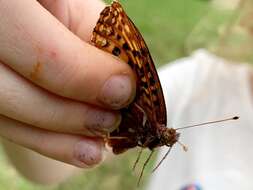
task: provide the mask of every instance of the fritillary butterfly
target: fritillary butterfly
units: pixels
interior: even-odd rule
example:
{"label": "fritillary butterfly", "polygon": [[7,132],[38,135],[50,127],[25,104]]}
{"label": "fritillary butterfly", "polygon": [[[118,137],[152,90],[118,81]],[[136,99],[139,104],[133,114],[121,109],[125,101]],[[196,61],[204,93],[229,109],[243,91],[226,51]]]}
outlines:
{"label": "fritillary butterfly", "polygon": [[[151,152],[143,166],[138,183],[139,183],[145,167],[154,152],[154,149],[165,145],[170,148],[155,169],[159,166],[169,153],[173,145],[177,142],[179,143],[186,149],[186,147],[179,142],[178,142],[179,134],[176,129],[166,127],[166,107],[162,89],[154,63],[144,40],[137,28],[127,15],[118,1],[114,1],[110,6],[108,6],[100,13],[100,17],[93,31],[92,42],[95,46],[118,57],[130,65],[136,75],[137,81],[136,96],[133,102],[128,107],[121,110],[122,116],[122,121],[118,129],[110,133],[107,142],[115,154],[119,154],[129,149],[134,147],[149,148]],[[141,150],[134,165],[135,168],[141,154]],[[207,122],[205,124],[214,123],[212,122]]]}
{"label": "fritillary butterfly", "polygon": [[134,24],[129,18],[118,1],[114,1],[110,6],[108,6],[101,12],[100,17],[94,29],[92,40],[95,46],[120,58],[130,65],[130,66],[135,72],[137,80],[137,85],[136,96],[133,102],[128,107],[121,110],[123,119],[118,129],[109,134],[111,138],[108,139],[108,143],[112,148],[114,153],[118,154],[137,146],[144,148],[149,148],[151,151],[150,158],[155,148],[165,145],[171,148],[178,140],[179,134],[173,128],[166,128],[166,110],[165,103],[161,86],[157,72],[147,46],[142,36]]}

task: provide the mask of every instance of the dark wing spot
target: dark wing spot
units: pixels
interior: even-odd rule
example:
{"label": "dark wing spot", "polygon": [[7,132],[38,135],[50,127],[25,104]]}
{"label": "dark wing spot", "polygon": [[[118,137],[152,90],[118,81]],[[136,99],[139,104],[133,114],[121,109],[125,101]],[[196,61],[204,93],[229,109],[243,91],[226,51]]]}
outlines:
{"label": "dark wing spot", "polygon": [[120,55],[121,51],[118,47],[114,47],[113,52],[112,50],[112,54],[116,56]]}
{"label": "dark wing spot", "polygon": [[121,32],[123,29],[121,25],[118,25],[118,28]]}
{"label": "dark wing spot", "polygon": [[139,68],[135,69],[135,71],[138,79],[139,77],[140,79],[143,78],[145,73],[144,74],[144,70],[142,66],[141,68]]}
{"label": "dark wing spot", "polygon": [[142,66],[141,68],[140,68],[136,70],[138,77],[143,78],[145,74],[144,69]]}
{"label": "dark wing spot", "polygon": [[[104,21],[100,18],[98,21],[96,27],[95,25],[95,29],[98,28],[99,26],[100,25],[104,24]],[[97,29],[97,30],[98,30],[99,29]],[[99,25],[98,25],[98,24],[99,24]]]}
{"label": "dark wing spot", "polygon": [[153,100],[153,104],[156,106],[160,106],[160,103],[158,99],[154,101]]}
{"label": "dark wing spot", "polygon": [[145,56],[148,54],[148,53],[145,48],[141,48],[141,50],[140,50],[142,55]]}
{"label": "dark wing spot", "polygon": [[146,90],[148,87],[148,83],[146,82],[141,81],[140,84],[142,88],[143,86]]}
{"label": "dark wing spot", "polygon": [[110,7],[106,7],[100,14],[106,16],[110,13]]}
{"label": "dark wing spot", "polygon": [[130,59],[128,62],[128,66],[129,64],[132,69],[134,66],[134,64]]}
{"label": "dark wing spot", "polygon": [[119,40],[121,39],[121,37],[118,33],[116,38],[118,39],[116,40]]}
{"label": "dark wing spot", "polygon": [[145,66],[147,72],[151,72],[151,69],[147,61],[145,64],[146,68]]}
{"label": "dark wing spot", "polygon": [[126,43],[123,44],[123,49],[125,50],[129,50],[130,48],[128,44]]}
{"label": "dark wing spot", "polygon": [[158,95],[158,92],[156,88],[151,90],[153,91],[151,93],[156,96]]}
{"label": "dark wing spot", "polygon": [[125,25],[124,19],[121,19],[122,26],[123,25]]}
{"label": "dark wing spot", "polygon": [[113,24],[113,18],[111,14],[107,19],[106,17],[105,23],[109,25]]}
{"label": "dark wing spot", "polygon": [[152,86],[155,85],[155,81],[153,77],[149,79],[150,83]]}
{"label": "dark wing spot", "polygon": [[141,53],[139,51],[133,50],[132,52],[135,57],[138,56],[140,57]]}
{"label": "dark wing spot", "polygon": [[147,93],[146,92],[144,87],[140,87],[142,88],[138,88],[140,89],[140,93],[143,94]]}
{"label": "dark wing spot", "polygon": [[140,74],[139,72],[139,77],[141,78],[145,77],[145,74],[141,72]]}

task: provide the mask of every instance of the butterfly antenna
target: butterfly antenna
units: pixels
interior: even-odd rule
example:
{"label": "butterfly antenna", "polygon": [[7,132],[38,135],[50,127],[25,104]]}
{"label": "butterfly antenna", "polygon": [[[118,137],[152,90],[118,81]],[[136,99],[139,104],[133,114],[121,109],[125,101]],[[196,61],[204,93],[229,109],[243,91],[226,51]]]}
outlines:
{"label": "butterfly antenna", "polygon": [[176,142],[182,147],[185,152],[189,151],[188,150],[188,147],[181,142],[179,141]]}
{"label": "butterfly antenna", "polygon": [[157,169],[162,163],[168,155],[170,152],[172,148],[172,146],[170,146],[169,149],[163,157],[152,171],[152,173],[156,171]]}
{"label": "butterfly antenna", "polygon": [[152,150],[148,157],[143,166],[138,180],[137,187],[139,187],[141,179],[143,175],[144,170],[147,164],[151,158],[154,152],[154,150]]}
{"label": "butterfly antenna", "polygon": [[138,162],[139,162],[143,149],[142,147],[139,152],[136,160],[133,166],[132,170],[134,171],[136,167]]}
{"label": "butterfly antenna", "polygon": [[206,125],[217,123],[223,122],[231,120],[235,120],[239,119],[239,116],[235,116],[230,118],[219,120],[207,122],[202,123],[188,126],[177,128],[174,130],[180,130],[190,128],[201,126]]}

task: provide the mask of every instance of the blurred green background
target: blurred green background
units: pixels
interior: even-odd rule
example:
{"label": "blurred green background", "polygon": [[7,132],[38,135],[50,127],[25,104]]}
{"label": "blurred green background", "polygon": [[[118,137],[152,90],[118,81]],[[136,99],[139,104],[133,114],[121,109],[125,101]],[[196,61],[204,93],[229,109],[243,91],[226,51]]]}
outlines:
{"label": "blurred green background", "polygon": [[[187,56],[192,50],[202,47],[209,47],[214,50],[220,42],[220,33],[226,31],[223,24],[231,24],[235,19],[235,12],[216,9],[209,5],[209,0],[125,0],[121,0],[122,4],[129,16],[134,22],[140,30],[144,37],[149,47],[155,62],[158,65],[164,64],[181,57]],[[2,150],[1,149],[0,160],[0,189],[7,190],[94,190],[103,190],[107,189],[114,190],[127,190],[136,188],[137,177],[131,170],[132,166],[137,154],[136,150],[132,150],[122,155],[113,158],[113,161],[108,161],[97,168],[89,171],[84,171],[82,175],[74,176],[58,186],[50,187],[43,187],[30,183],[20,176],[17,173],[8,162]],[[149,174],[154,163],[153,160],[148,166],[143,179],[141,189],[143,189],[148,179]]]}

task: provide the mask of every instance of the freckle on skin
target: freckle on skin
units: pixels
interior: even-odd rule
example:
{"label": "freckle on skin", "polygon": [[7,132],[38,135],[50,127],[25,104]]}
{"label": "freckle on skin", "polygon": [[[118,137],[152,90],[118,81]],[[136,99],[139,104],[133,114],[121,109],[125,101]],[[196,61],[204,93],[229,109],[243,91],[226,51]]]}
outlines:
{"label": "freckle on skin", "polygon": [[37,63],[34,64],[32,70],[30,74],[30,78],[33,80],[38,80],[42,70],[42,65],[45,63],[47,62],[43,61],[42,57],[46,57],[50,59],[51,60],[55,60],[57,56],[57,55],[56,51],[52,50],[53,51],[46,51],[40,46],[38,45],[34,47],[37,54]]}
{"label": "freckle on skin", "polygon": [[42,70],[42,63],[38,61],[33,67],[32,72],[30,74],[30,78],[34,80],[37,80],[41,70]]}
{"label": "freckle on skin", "polygon": [[33,80],[38,80],[40,72],[41,72],[42,68],[42,62],[40,58],[44,51],[42,47],[38,45],[34,45],[34,49],[37,55],[37,61],[38,62],[34,63],[31,73],[30,72],[29,77]]}

